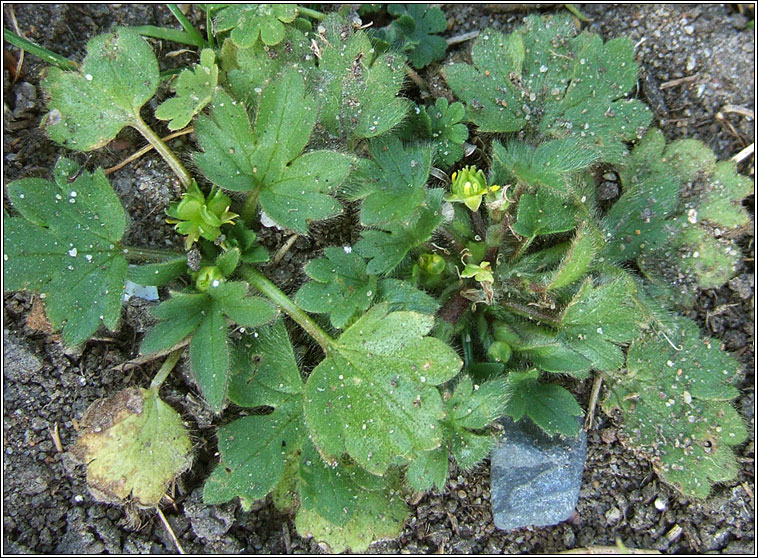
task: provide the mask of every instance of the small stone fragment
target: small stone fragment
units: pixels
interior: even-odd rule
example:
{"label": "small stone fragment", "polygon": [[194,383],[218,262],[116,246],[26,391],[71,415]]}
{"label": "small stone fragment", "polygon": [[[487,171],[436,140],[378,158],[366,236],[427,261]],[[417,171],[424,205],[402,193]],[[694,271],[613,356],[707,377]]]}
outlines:
{"label": "small stone fragment", "polygon": [[526,420],[516,423],[505,417],[502,422],[505,427],[491,456],[491,500],[495,526],[502,530],[509,530],[531,525],[538,526],[554,525],[569,518],[576,507],[587,450],[586,434],[582,429],[576,438],[572,439],[561,436],[550,438],[531,422]]}

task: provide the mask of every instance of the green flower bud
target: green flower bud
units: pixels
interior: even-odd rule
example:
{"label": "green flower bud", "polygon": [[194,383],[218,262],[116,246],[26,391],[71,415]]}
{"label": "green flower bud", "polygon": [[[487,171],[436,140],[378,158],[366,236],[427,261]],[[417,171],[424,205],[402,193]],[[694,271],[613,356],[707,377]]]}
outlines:
{"label": "green flower bud", "polygon": [[446,262],[440,255],[432,253],[421,254],[418,262],[421,269],[430,275],[440,275],[445,270]]}
{"label": "green flower bud", "polygon": [[496,362],[507,363],[510,359],[512,355],[511,347],[505,342],[501,341],[495,341],[490,346],[488,350],[488,355],[489,359]]}
{"label": "green flower bud", "polygon": [[475,166],[466,166],[466,167],[452,174],[451,193],[445,196],[445,201],[456,202],[462,202],[472,211],[477,211],[481,204],[482,198],[487,194],[498,190],[500,186],[494,185],[488,187],[486,179],[482,170],[477,170]]}
{"label": "green flower bud", "polygon": [[196,278],[195,285],[198,291],[203,292],[207,292],[211,287],[215,287],[225,280],[225,278],[218,266],[205,266],[198,271]]}
{"label": "green flower bud", "polygon": [[214,186],[207,199],[194,181],[180,201],[172,204],[166,212],[168,216],[167,222],[175,225],[176,230],[187,237],[185,241],[185,249],[189,250],[196,241],[201,237],[213,242],[221,235],[220,227],[225,224],[231,224],[238,215],[229,211],[231,198],[223,193],[220,189]]}

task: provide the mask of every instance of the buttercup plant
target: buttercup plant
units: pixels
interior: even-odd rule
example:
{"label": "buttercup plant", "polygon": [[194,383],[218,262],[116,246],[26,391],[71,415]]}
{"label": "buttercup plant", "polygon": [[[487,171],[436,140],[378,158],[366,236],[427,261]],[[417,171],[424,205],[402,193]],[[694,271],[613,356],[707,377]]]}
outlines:
{"label": "buttercup plant", "polygon": [[[621,38],[605,43],[566,15],[531,16],[511,34],[485,29],[472,46],[472,63],[444,64],[439,70],[457,99],[420,106],[403,96],[407,63],[418,69],[443,58],[439,8],[393,6],[394,22],[380,34],[370,34],[341,13],[327,14],[292,5],[205,7],[208,24],[207,40],[184,19],[186,42],[198,48],[199,63],[175,77],[174,94],[154,112],[172,130],[194,124],[194,177],[142,118],[140,111],[157,90],[160,77],[153,50],[136,29],[120,28],[90,40],[84,62],[75,71],[52,68],[43,85],[51,101],[43,123],[52,141],[83,152],[104,146],[125,126],[135,127],[158,149],[186,189],[167,211],[189,254],[124,245],[127,217],[101,168],[91,172],[62,157],[49,180],[27,178],[8,185],[13,214],[5,219],[5,288],[40,292],[50,321],[70,346],[83,343],[101,327],[117,329],[125,280],[168,288],[168,295],[151,311],[158,322],[140,342],[142,355],[170,355],[149,390],[130,388],[87,411],[110,437],[104,444],[89,429],[77,445],[95,493],[154,507],[169,481],[189,466],[191,450],[186,428],[158,395],[158,388],[185,349],[199,391],[208,407],[219,416],[230,402],[250,413],[218,428],[219,461],[204,484],[203,499],[213,505],[238,498],[244,508],[271,493],[277,506],[294,514],[298,532],[324,541],[334,550],[364,551],[374,540],[398,536],[408,512],[406,498],[416,491],[445,488],[450,456],[465,470],[484,460],[494,445],[493,422],[503,415],[533,422],[549,435],[577,436],[583,409],[559,380],[601,374],[609,386],[602,408],[618,411],[625,444],[647,456],[661,477],[689,496],[705,498],[714,482],[729,481],[737,472],[732,448],[747,439],[745,426],[730,402],[738,396],[739,364],[675,311],[691,305],[694,289],[719,287],[736,272],[736,249],[728,233],[750,221],[741,204],[753,184],[695,139],[666,143],[645,104],[631,96],[639,75],[631,41]],[[304,268],[309,279],[291,299],[257,267],[269,258],[253,231],[263,216],[283,229],[307,235],[311,223],[342,214],[344,201],[359,205],[360,237],[353,245],[328,247]],[[609,167],[619,173],[622,197],[607,210],[597,202],[595,175]],[[313,339],[316,366],[308,373],[297,364],[288,329],[295,323]],[[486,145],[487,169],[460,163],[469,135]],[[119,456],[128,456],[128,477],[145,478],[162,469],[147,491],[122,483]],[[452,170],[450,183],[430,178],[437,167]],[[132,459],[148,446],[156,449],[156,460]]]}

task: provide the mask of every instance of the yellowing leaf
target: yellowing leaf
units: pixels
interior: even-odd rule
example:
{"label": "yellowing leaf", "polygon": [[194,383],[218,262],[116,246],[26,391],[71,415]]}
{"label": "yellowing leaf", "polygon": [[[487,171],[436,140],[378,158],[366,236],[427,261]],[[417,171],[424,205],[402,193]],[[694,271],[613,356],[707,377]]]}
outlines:
{"label": "yellowing leaf", "polygon": [[169,483],[191,465],[191,441],[180,415],[158,397],[157,390],[146,390],[138,388],[128,388],[109,398],[97,400],[86,411],[80,422],[80,435],[73,452],[78,459],[87,464],[87,482],[92,492],[98,500],[113,503],[122,503],[128,499],[143,507],[151,507],[159,504],[167,490]]}

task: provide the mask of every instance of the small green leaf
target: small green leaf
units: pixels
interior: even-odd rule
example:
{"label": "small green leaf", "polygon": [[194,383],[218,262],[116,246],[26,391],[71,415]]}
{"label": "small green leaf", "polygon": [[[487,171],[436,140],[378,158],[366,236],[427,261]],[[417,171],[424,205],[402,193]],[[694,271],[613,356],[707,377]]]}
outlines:
{"label": "small green leaf", "polygon": [[389,304],[390,311],[409,311],[418,312],[422,314],[435,315],[440,306],[436,299],[405,281],[389,278],[380,280],[378,284],[377,302],[384,302]]}
{"label": "small green leaf", "polygon": [[561,289],[585,277],[596,255],[603,243],[602,237],[599,232],[586,222],[578,228],[569,250],[550,279],[547,290]]}
{"label": "small green leaf", "polygon": [[407,226],[385,230],[368,230],[363,233],[361,239],[354,246],[355,250],[362,256],[370,260],[367,267],[367,272],[373,275],[377,274],[388,273],[400,264],[409,251],[430,239],[434,231],[442,222],[444,218],[441,212],[442,200],[442,189],[437,189],[427,190],[425,205],[419,210],[416,218]]}
{"label": "small green leaf", "polygon": [[574,398],[566,389],[557,384],[546,384],[539,381],[539,371],[533,370],[528,372],[512,372],[508,374],[506,384],[506,396],[505,413],[517,421],[526,415],[538,426],[549,435],[561,434],[565,436],[574,437],[579,433],[579,425],[575,417],[581,416],[583,411]]}
{"label": "small green leaf", "polygon": [[211,105],[210,115],[206,116],[202,115],[197,118],[195,128],[198,141],[204,152],[193,154],[195,163],[209,180],[225,189],[239,191],[250,191],[253,187],[253,167],[249,160],[258,142],[251,125],[244,105],[231,97],[221,89],[218,89]]}
{"label": "small green leaf", "polygon": [[330,195],[347,177],[352,167],[353,157],[333,151],[314,151],[300,155],[308,141],[316,119],[315,101],[305,90],[303,79],[296,70],[290,69],[264,89],[259,104],[254,126],[251,126],[244,107],[221,91],[217,93],[210,118],[199,117],[197,124],[199,141],[205,152],[196,154],[195,161],[207,177],[224,188],[245,191],[260,189],[260,205],[269,217],[280,225],[305,234],[309,221],[323,219],[337,215],[341,209],[339,203]]}
{"label": "small green leaf", "polygon": [[649,333],[632,344],[628,351],[625,371],[609,374],[610,390],[604,405],[606,409],[621,408],[623,418],[624,443],[640,450],[652,460],[654,467],[664,479],[690,497],[704,498],[709,494],[711,483],[732,480],[737,474],[737,468],[731,447],[742,443],[748,435],[745,425],[729,402],[740,394],[734,384],[739,376],[739,364],[735,359],[721,350],[713,340],[701,337],[697,325],[687,318],[676,318],[676,332],[668,339]]}
{"label": "small green leaf", "polygon": [[297,6],[289,4],[270,4],[248,5],[243,4],[226,7],[217,12],[213,22],[213,26],[216,33],[231,30],[231,38],[238,47],[252,47],[259,39],[268,46],[276,45],[285,38],[285,28],[284,23],[290,23],[294,21],[297,15]]}
{"label": "small green leaf", "polygon": [[226,393],[229,368],[229,356],[227,336],[227,325],[222,313],[221,305],[214,301],[208,305],[202,320],[193,334],[190,344],[190,356],[191,366],[197,382],[208,406],[215,412],[220,412],[223,406]]}
{"label": "small green leaf", "polygon": [[449,103],[445,97],[439,97],[433,106],[417,106],[415,111],[411,112],[401,128],[400,135],[406,141],[420,138],[431,142],[434,147],[434,156],[435,162],[445,169],[462,159],[464,153],[463,143],[467,140],[469,134],[467,126],[461,122],[466,114],[463,104],[459,102]]}
{"label": "small green leaf", "polygon": [[336,526],[344,526],[360,507],[360,500],[363,496],[364,488],[354,481],[353,475],[358,473],[356,466],[343,463],[326,464],[311,441],[305,441],[299,469],[299,491],[301,504],[304,509],[313,511]]}
{"label": "small green leaf", "polygon": [[55,329],[63,328],[63,340],[70,345],[80,344],[92,335],[101,324],[112,330],[116,328],[120,314],[122,297],[128,266],[120,245],[126,226],[126,215],[101,168],[91,174],[84,170],[74,182],[69,183],[68,177],[78,172],[78,164],[62,158],[54,169],[55,183],[40,179],[23,179],[8,184],[8,197],[21,216],[5,220],[4,241],[4,287],[9,290],[29,289],[41,293],[45,300],[47,315]]}
{"label": "small green leaf", "polygon": [[302,68],[307,71],[313,69],[313,63],[309,62],[313,57],[307,37],[298,30],[288,26],[285,32],[285,39],[275,46],[268,46],[259,41],[249,48],[237,48],[230,38],[224,41],[220,58],[222,67],[226,72],[229,93],[239,101],[243,102],[251,113],[257,108],[262,90],[275,80],[288,68]]}
{"label": "small green leaf", "polygon": [[320,53],[318,68],[311,76],[312,84],[320,107],[319,122],[330,135],[345,138],[367,138],[382,135],[400,123],[408,110],[411,102],[399,96],[404,81],[404,59],[401,55],[388,53],[375,57],[375,51],[366,33],[362,30],[354,31],[345,19],[335,14],[329,14],[320,25],[326,31],[315,39],[315,45]]}
{"label": "small green leaf", "polygon": [[377,280],[375,276],[369,276],[366,272],[366,264],[361,256],[340,247],[328,247],[324,252],[326,257],[313,260],[306,265],[305,272],[312,280],[302,286],[296,296],[296,302],[300,308],[308,312],[321,313],[329,313],[332,326],[340,329],[345,327],[355,315],[365,312],[371,304],[377,292]]}
{"label": "small green leaf", "polygon": [[560,328],[560,337],[566,345],[587,358],[596,370],[611,371],[623,367],[623,353],[618,345],[632,341],[639,336],[647,324],[642,320],[633,295],[634,285],[629,281],[618,279],[594,287],[592,279],[587,278],[577,293],[564,310]]}
{"label": "small green leaf", "polygon": [[513,230],[518,234],[528,238],[532,238],[541,235],[553,234],[572,230],[576,224],[573,207],[569,202],[564,201],[546,189],[538,189],[535,194],[526,193],[521,196],[519,201],[516,221],[513,225]]}
{"label": "small green leaf", "polygon": [[499,142],[493,142],[493,170],[496,176],[500,177],[504,174],[509,177],[513,176],[521,183],[531,186],[543,186],[548,188],[555,194],[563,198],[575,193],[573,184],[578,172],[584,170],[597,161],[598,155],[592,150],[584,146],[574,138],[565,138],[545,142],[535,149],[522,142],[511,141],[503,147]]}
{"label": "small green leaf", "polygon": [[246,506],[268,494],[282,479],[288,457],[299,450],[306,432],[302,416],[302,397],[303,385],[286,330],[282,321],[278,321],[273,326],[256,331],[257,337],[247,335],[233,351],[229,396],[237,404],[247,407],[269,406],[274,408],[270,414],[254,415],[241,418],[219,429],[218,437],[221,461],[212,472],[204,487],[203,498],[206,503],[218,504],[239,496]]}
{"label": "small green leaf", "polygon": [[305,407],[306,421],[315,443],[327,456],[339,456],[346,452],[362,467],[374,474],[383,474],[396,457],[411,458],[421,452],[440,446],[442,433],[439,423],[443,413],[441,397],[435,386],[453,377],[461,368],[461,361],[454,351],[437,339],[423,336],[432,328],[433,317],[411,312],[389,312],[386,303],[374,307],[342,334],[325,360],[314,369],[306,384]]}
{"label": "small green leaf", "polygon": [[188,125],[194,115],[198,113],[212,100],[218,81],[218,68],[215,63],[215,55],[212,49],[202,49],[200,57],[200,63],[195,66],[194,70],[187,68],[179,74],[174,87],[176,96],[165,101],[156,108],[155,115],[158,119],[170,121],[167,127],[171,130],[178,130]]}
{"label": "small green leaf", "polygon": [[180,415],[158,397],[157,390],[146,390],[138,388],[127,388],[109,398],[96,400],[85,412],[80,422],[79,437],[72,453],[82,462],[87,464],[87,483],[98,500],[113,503],[122,503],[128,499],[145,508],[151,508],[159,504],[168,489],[169,483],[190,467],[192,443]]}
{"label": "small green leaf", "polygon": [[226,394],[229,372],[229,354],[226,315],[235,322],[246,327],[256,327],[269,322],[276,317],[277,311],[271,304],[260,298],[246,296],[248,284],[240,282],[223,282],[216,286],[211,286],[207,292],[196,294],[172,293],[172,297],[154,309],[153,314],[162,320],[147,333],[141,345],[141,353],[148,354],[170,348],[191,334],[190,349],[191,367],[203,396],[210,407],[217,413],[222,409]]}
{"label": "small green leaf", "polygon": [[444,38],[434,34],[444,32],[447,27],[447,20],[443,11],[438,7],[425,4],[392,4],[388,6],[388,12],[397,19],[391,24],[400,39],[410,45],[409,54],[409,60],[416,69],[422,68],[432,63],[443,59],[447,48],[447,44]]}
{"label": "small green leaf", "polygon": [[427,491],[434,487],[439,491],[443,491],[445,486],[448,475],[448,451],[444,448],[439,448],[427,452],[423,452],[410,463],[406,476],[408,483],[414,490],[421,491]]}
{"label": "small green leaf", "polygon": [[425,186],[428,179],[432,161],[432,150],[419,144],[406,146],[396,137],[374,139],[370,144],[370,150],[374,163],[369,163],[360,168],[352,180],[360,184],[360,195],[349,196],[353,199],[364,198],[361,208],[361,223],[365,226],[379,226],[394,222],[408,220],[425,201]]}
{"label": "small green leaf", "polygon": [[467,118],[478,126],[480,131],[499,133],[525,130],[528,135],[558,139],[571,138],[605,162],[622,163],[626,153],[625,143],[637,139],[651,122],[652,114],[640,101],[624,98],[637,82],[638,66],[634,58],[633,43],[627,39],[615,39],[604,44],[598,36],[587,31],[577,36],[576,27],[568,15],[542,17],[532,16],[526,18],[525,25],[507,36],[490,28],[483,31],[472,46],[473,65],[458,63],[443,68],[443,75],[456,96],[466,103]]}
{"label": "small green leaf", "polygon": [[52,66],[41,85],[50,99],[48,106],[50,110],[44,118],[43,123],[51,139],[69,148],[81,151],[89,151],[103,146],[113,139],[123,127],[141,122],[139,110],[154,94],[159,83],[158,63],[151,48],[137,32],[128,28],[118,28],[114,32],[96,36],[87,43],[87,54],[79,72],[64,72]]}

